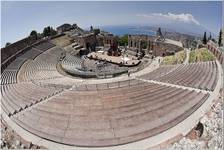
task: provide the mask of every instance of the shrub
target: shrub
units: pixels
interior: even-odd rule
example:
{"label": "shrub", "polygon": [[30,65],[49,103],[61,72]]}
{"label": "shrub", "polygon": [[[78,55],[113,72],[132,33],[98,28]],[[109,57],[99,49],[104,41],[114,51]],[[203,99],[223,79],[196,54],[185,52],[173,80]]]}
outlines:
{"label": "shrub", "polygon": [[206,48],[200,48],[202,49],[198,49],[190,52],[190,56],[189,63],[192,63],[202,61],[202,62],[207,61],[211,61],[215,60],[215,56]]}
{"label": "shrub", "polygon": [[180,51],[174,54],[175,55],[165,56],[162,63],[162,64],[167,65],[179,64],[183,63],[186,57],[186,53],[183,49],[182,51]]}

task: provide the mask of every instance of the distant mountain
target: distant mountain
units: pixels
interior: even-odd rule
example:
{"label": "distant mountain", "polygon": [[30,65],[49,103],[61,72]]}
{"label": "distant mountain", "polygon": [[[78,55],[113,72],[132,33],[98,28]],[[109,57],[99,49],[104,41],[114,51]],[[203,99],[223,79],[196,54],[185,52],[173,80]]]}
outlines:
{"label": "distant mountain", "polygon": [[195,46],[196,41],[201,40],[205,31],[209,33],[205,28],[202,28],[188,25],[187,27],[179,24],[175,28],[171,25],[160,25],[162,24],[158,25],[151,26],[145,25],[123,25],[103,26],[99,28],[102,30],[104,30],[112,33],[119,36],[126,34],[141,34],[152,35],[156,35],[156,32],[160,26],[163,34],[165,38],[173,39],[174,40],[181,41],[185,47],[192,47],[192,45]]}
{"label": "distant mountain", "polygon": [[213,33],[201,25],[192,24],[188,23],[178,22],[174,22],[176,23],[165,23],[157,25],[154,25],[154,27],[160,27],[166,29],[168,31],[176,32],[190,35],[197,36],[203,36],[204,32],[207,32],[207,35],[210,35],[210,32],[213,37],[214,37],[218,36],[214,33]]}

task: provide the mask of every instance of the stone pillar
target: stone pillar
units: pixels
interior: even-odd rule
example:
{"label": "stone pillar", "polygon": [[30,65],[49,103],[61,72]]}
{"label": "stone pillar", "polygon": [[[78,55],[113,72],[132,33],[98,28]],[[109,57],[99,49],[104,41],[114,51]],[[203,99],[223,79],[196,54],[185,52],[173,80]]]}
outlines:
{"label": "stone pillar", "polygon": [[155,42],[153,42],[152,45],[152,49],[151,49],[153,53],[153,57],[154,56],[158,55],[156,53],[155,46]]}
{"label": "stone pillar", "polygon": [[128,46],[131,47],[131,39],[129,34],[128,37]]}
{"label": "stone pillar", "polygon": [[138,48],[141,53],[142,50],[142,40],[140,39],[138,44]]}

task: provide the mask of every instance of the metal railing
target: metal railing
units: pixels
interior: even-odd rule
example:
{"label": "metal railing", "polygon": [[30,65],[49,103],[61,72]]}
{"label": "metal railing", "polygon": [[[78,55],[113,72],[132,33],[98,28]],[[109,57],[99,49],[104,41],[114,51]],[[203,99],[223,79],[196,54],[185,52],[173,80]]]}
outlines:
{"label": "metal railing", "polygon": [[120,81],[108,83],[94,84],[83,84],[73,85],[73,90],[80,91],[95,91],[104,90],[115,89],[125,87],[136,86],[141,84],[144,83],[143,81],[134,79],[128,79],[130,80]]}

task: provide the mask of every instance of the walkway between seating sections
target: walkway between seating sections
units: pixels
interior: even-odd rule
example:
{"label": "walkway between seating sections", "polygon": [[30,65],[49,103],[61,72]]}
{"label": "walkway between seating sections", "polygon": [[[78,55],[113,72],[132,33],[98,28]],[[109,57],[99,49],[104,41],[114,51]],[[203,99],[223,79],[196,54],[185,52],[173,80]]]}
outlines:
{"label": "walkway between seating sections", "polygon": [[184,64],[188,64],[189,62],[190,54],[190,50],[186,48],[185,47],[186,57],[183,63]]}

